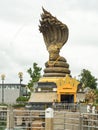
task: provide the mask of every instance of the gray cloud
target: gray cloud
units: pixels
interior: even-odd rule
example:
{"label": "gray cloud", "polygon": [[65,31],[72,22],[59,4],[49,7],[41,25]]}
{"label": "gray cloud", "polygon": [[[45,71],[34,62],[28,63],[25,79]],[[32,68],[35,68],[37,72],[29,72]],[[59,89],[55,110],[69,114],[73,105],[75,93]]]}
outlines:
{"label": "gray cloud", "polygon": [[[77,10],[88,11],[92,11],[90,10],[94,11],[98,11],[98,6],[97,8],[98,2],[97,0],[85,0],[87,1],[83,0],[76,0],[72,1],[74,0],[69,0],[67,4],[69,5],[69,9],[70,8],[73,10]],[[66,1],[65,2],[66,4]]]}
{"label": "gray cloud", "polygon": [[39,66],[43,68],[44,70],[44,64],[48,59],[48,53],[45,46],[42,35],[39,31],[38,28],[39,23],[40,15],[42,12],[41,6],[42,8],[42,5],[45,9],[49,11],[60,20],[68,26],[69,30],[69,37],[68,41],[61,51],[61,56],[64,56],[67,60],[70,65],[70,69],[72,73],[72,76],[76,76],[80,74],[81,69],[87,69],[91,70],[93,74],[97,77],[98,77],[97,70],[98,63],[96,58],[98,54],[98,40],[97,36],[98,32],[98,1],[96,0],[59,0],[61,1],[53,0],[46,0],[38,0],[34,1],[30,0],[29,1],[25,0],[2,0],[4,1],[0,1],[0,58],[2,62],[0,62],[0,74],[5,72],[6,76],[6,82],[18,82],[18,72],[21,71],[24,73],[24,82],[27,83],[29,79],[29,77],[27,73],[26,72],[28,68],[32,66],[33,62],[37,62]]}

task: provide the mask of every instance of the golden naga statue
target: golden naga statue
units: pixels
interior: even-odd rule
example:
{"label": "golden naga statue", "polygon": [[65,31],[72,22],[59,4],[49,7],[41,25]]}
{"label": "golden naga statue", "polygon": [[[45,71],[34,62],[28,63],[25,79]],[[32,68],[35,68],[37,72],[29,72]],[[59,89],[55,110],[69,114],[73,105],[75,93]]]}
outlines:
{"label": "golden naga statue", "polygon": [[44,70],[44,75],[42,76],[47,77],[63,77],[67,74],[70,74],[69,66],[65,58],[60,56],[60,54],[59,56],[60,50],[66,42],[68,38],[68,29],[66,25],[61,22],[55,17],[53,16],[47,11],[43,8],[43,12],[41,16],[41,19],[39,29],[40,31],[43,35],[44,40],[46,45],[46,47],[49,53],[49,59],[45,64],[46,68]]}

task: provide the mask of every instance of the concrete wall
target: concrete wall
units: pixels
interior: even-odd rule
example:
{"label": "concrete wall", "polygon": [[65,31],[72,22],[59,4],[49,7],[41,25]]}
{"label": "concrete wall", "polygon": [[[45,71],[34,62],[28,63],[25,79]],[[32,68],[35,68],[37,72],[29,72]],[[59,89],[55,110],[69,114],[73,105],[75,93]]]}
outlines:
{"label": "concrete wall", "polygon": [[30,98],[29,102],[54,102],[52,101],[57,99],[57,93],[55,92],[41,92],[37,93],[32,93]]}

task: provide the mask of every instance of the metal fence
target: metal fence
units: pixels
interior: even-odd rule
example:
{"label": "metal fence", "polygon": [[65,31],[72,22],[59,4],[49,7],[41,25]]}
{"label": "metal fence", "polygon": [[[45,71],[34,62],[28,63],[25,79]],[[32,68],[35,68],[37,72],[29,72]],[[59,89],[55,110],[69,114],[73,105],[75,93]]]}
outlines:
{"label": "metal fence", "polygon": [[0,130],[4,130],[6,128],[7,124],[7,110],[0,110]]}
{"label": "metal fence", "polygon": [[81,112],[81,113],[85,112],[86,114],[87,110],[87,105],[83,104],[79,104],[67,103],[57,103],[53,104],[53,109],[56,110],[62,111],[63,110],[71,112]]}
{"label": "metal fence", "polygon": [[54,126],[54,130],[80,130],[79,126],[80,128],[80,122],[79,115],[80,117],[79,113],[75,112],[77,113],[72,112],[58,111],[57,110],[54,114],[54,120],[53,124]]}
{"label": "metal fence", "polygon": [[80,124],[82,128],[81,130],[98,130],[98,113],[94,114],[90,113],[82,113],[80,117],[81,121],[81,124]]}
{"label": "metal fence", "polygon": [[[97,110],[95,114],[91,113],[84,112],[84,106],[82,111],[83,112],[79,111],[79,105],[78,108],[75,104],[75,106],[63,106],[64,108],[63,110],[62,107],[55,108],[54,111],[53,117],[53,121],[51,122],[53,126],[53,130],[98,130],[98,115]],[[11,130],[49,130],[45,128],[45,123],[46,125],[45,118],[45,110],[34,110],[16,109],[18,110],[14,109],[14,111],[11,107],[11,109],[4,110],[0,110],[0,130],[6,130],[4,129]],[[81,108],[82,110],[82,107]]]}
{"label": "metal fence", "polygon": [[96,113],[97,114],[87,113],[76,112],[62,111],[55,111],[54,114],[54,120],[53,124],[54,128],[53,130],[98,130],[98,114]]}
{"label": "metal fence", "polygon": [[10,109],[12,110],[0,110],[0,130],[36,130],[34,129],[39,130],[44,130],[45,124],[45,111],[29,110],[14,110]]}
{"label": "metal fence", "polygon": [[18,111],[20,110],[15,110],[13,111],[14,123],[14,129],[16,130],[17,129],[21,130],[19,129],[26,129],[31,130],[32,127],[33,129],[32,130],[36,128],[36,129],[40,130],[38,129],[43,130],[44,130],[44,125],[45,127],[44,123],[45,125],[45,111],[38,111],[34,110],[36,111],[32,110],[34,111],[30,110],[26,110]]}

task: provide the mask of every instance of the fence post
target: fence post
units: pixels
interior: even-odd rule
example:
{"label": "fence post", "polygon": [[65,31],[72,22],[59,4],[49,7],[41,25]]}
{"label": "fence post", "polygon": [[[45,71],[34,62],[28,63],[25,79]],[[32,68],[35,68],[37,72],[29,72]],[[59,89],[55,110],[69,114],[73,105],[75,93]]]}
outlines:
{"label": "fence post", "polygon": [[82,116],[81,111],[79,115],[80,123],[79,124],[80,130],[83,130],[83,114]]}
{"label": "fence post", "polygon": [[13,108],[12,107],[8,107],[7,114],[7,130],[13,130],[14,128],[14,123],[13,112]]}
{"label": "fence post", "polygon": [[45,111],[45,130],[53,130],[53,122],[54,110],[51,108],[47,108]]}

